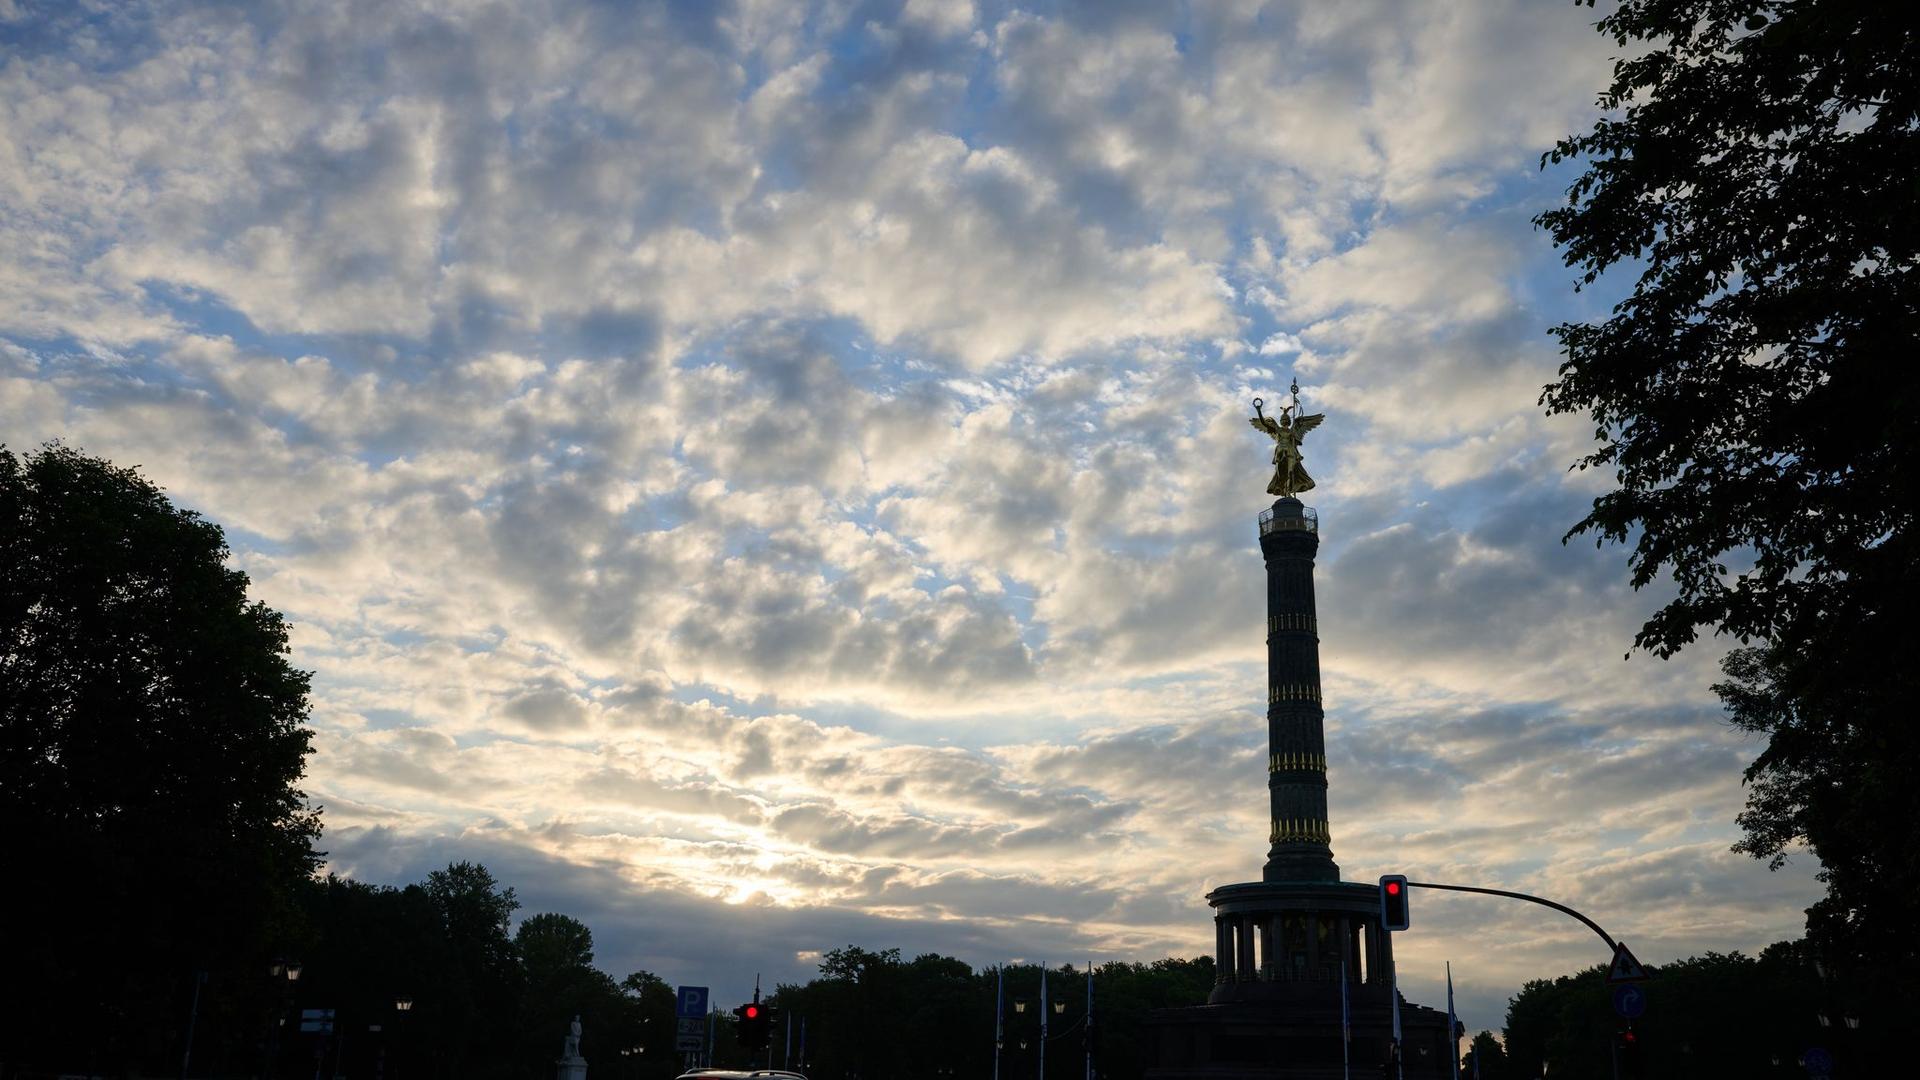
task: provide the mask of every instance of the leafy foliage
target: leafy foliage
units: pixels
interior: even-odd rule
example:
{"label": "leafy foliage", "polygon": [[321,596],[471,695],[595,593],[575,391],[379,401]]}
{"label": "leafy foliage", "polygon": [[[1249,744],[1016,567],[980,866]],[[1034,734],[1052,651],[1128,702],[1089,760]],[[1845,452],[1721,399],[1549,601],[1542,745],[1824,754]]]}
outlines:
{"label": "leafy foliage", "polygon": [[1920,762],[1911,716],[1920,636],[1912,614],[1920,572],[1914,520],[1920,473],[1920,289],[1920,7],[1850,0],[1624,0],[1598,27],[1637,53],[1617,62],[1592,131],[1560,142],[1544,161],[1586,160],[1563,205],[1538,217],[1587,285],[1612,268],[1637,269],[1637,281],[1605,321],[1556,328],[1566,359],[1541,399],[1550,411],[1591,414],[1600,446],[1579,465],[1613,470],[1617,483],[1570,532],[1631,545],[1630,570],[1636,588],[1670,576],[1677,594],[1640,629],[1635,645],[1668,657],[1708,626],[1754,647],[1729,656],[1721,692],[1736,726],[1770,740],[1752,767],[1741,849],[1775,863],[1802,842],[1821,860],[1829,896],[1809,914],[1808,933],[1832,960],[1853,963],[1858,979],[1920,962],[1912,921],[1888,900],[1920,891],[1909,823],[1920,816],[1920,789],[1902,781]]}
{"label": "leafy foliage", "polygon": [[1728,679],[1715,687],[1735,728],[1768,736],[1768,746],[1745,772],[1751,786],[1747,806],[1738,819],[1745,834],[1736,848],[1781,866],[1791,845],[1803,843],[1819,858],[1828,893],[1806,912],[1808,937],[1859,992],[1863,1009],[1878,1023],[1892,1023],[1917,996],[1906,974],[1920,954],[1910,898],[1920,892],[1920,845],[1913,844],[1911,823],[1920,819],[1920,790],[1912,781],[1920,759],[1920,732],[1909,715],[1920,694],[1909,657],[1883,657],[1896,667],[1877,676],[1837,677],[1834,669],[1852,667],[1813,643],[1781,643],[1768,648],[1734,650],[1723,663]]}
{"label": "leafy foliage", "polygon": [[[1839,1075],[1849,1075],[1872,1059],[1871,1028],[1847,1029],[1842,1019],[1849,1007],[1835,998],[1846,990],[1824,980],[1804,942],[1771,945],[1755,959],[1738,953],[1709,953],[1650,969],[1653,979],[1644,986],[1649,1002],[1645,1015],[1633,1023],[1647,1076],[1737,1079],[1802,1073],[1795,1063],[1809,1048],[1822,1047],[1844,1059]],[[1505,1028],[1507,1076],[1532,1077],[1541,1075],[1574,1080],[1612,1080],[1611,1039],[1622,1022],[1613,1012],[1602,966],[1555,979],[1529,981],[1510,1003]],[[1817,1019],[1824,1011],[1834,1026],[1822,1027]],[[1483,1068],[1483,1080],[1496,1080]]]}
{"label": "leafy foliage", "polygon": [[[345,1075],[451,1076],[547,1080],[573,1016],[583,1020],[582,1050],[601,1075],[618,1074],[619,1080],[665,1080],[679,1072],[672,1045],[674,992],[651,972],[634,972],[618,983],[593,965],[592,931],[572,917],[550,913],[531,915],[509,936],[508,928],[518,900],[481,865],[461,861],[403,888],[375,886],[331,876],[314,882],[304,897],[308,935],[294,947],[304,961],[302,978],[276,989],[272,1009],[289,1018],[302,1008],[332,1008],[340,1040],[288,1031],[272,1048],[281,1076],[311,1071],[318,1052]],[[412,1004],[404,1013],[395,1006],[403,998]]]}
{"label": "leafy foliage", "polygon": [[1508,1080],[1511,1075],[1508,1059],[1503,1044],[1489,1031],[1483,1030],[1472,1038],[1467,1052],[1463,1057],[1460,1073],[1461,1080]]}
{"label": "leafy foliage", "polygon": [[[669,1028],[674,1002],[673,992],[660,980],[644,971],[628,976],[628,984],[639,988],[634,994],[593,965],[593,937],[588,926],[568,916],[548,913],[531,916],[520,924],[514,940],[526,982],[517,1027],[520,1036],[519,1060],[536,1063],[554,1055],[556,1034],[565,1031],[573,1017],[581,1018],[585,1032],[581,1052],[593,1051],[601,1063],[611,1068],[624,1050],[630,1056],[635,1047],[644,1046],[651,1027]],[[649,989],[656,990],[651,1002],[657,1011],[664,1000],[666,1019],[647,1015],[641,1006]],[[670,1039],[655,1061],[670,1064]]]}
{"label": "leafy foliage", "polygon": [[[297,787],[309,749],[307,675],[288,664],[287,625],[279,614],[247,597],[248,578],[228,565],[222,530],[170,501],[134,471],[52,444],[21,458],[0,447],[0,846],[17,926],[33,930],[11,936],[2,1058],[29,1063],[73,1047],[87,1047],[86,1066],[97,1072],[181,1058],[180,1035],[203,973],[215,989],[201,995],[197,1010],[213,1024],[248,1013],[250,999],[221,992],[217,974],[263,966],[270,941],[286,927],[293,893],[313,870],[319,818]],[[211,1040],[195,1048],[202,1061],[244,1052]]]}
{"label": "leafy foliage", "polygon": [[[1580,464],[1615,469],[1619,482],[1573,530],[1634,545],[1631,562],[1636,587],[1670,571],[1680,591],[1641,631],[1635,643],[1669,656],[1706,624],[1743,639],[1805,638],[1852,611],[1871,621],[1885,613],[1884,588],[1901,583],[1914,567],[1913,515],[1919,427],[1915,273],[1920,260],[1920,217],[1913,165],[1920,157],[1920,45],[1913,6],[1831,0],[1627,0],[1598,25],[1618,43],[1651,42],[1654,46],[1617,64],[1600,106],[1618,112],[1553,148],[1545,160],[1588,159],[1564,206],[1537,217],[1589,284],[1614,265],[1639,265],[1638,281],[1605,322],[1557,327],[1567,358],[1542,397],[1551,412],[1591,413],[1601,445]],[[1750,565],[1733,573],[1728,566],[1750,553]]]}
{"label": "leafy foliage", "polygon": [[[974,971],[958,960],[929,953],[904,962],[897,948],[873,952],[852,945],[824,954],[820,977],[803,986],[781,985],[770,1000],[776,1007],[807,1021],[805,1064],[809,1075],[882,1077],[993,1076],[996,978],[1003,993],[1001,1075],[1020,1076],[1037,1067],[1040,1053],[1040,970],[1032,964]],[[1106,963],[1094,969],[1093,1061],[1100,1076],[1114,1080],[1139,1080],[1149,1060],[1144,1025],[1152,1009],[1202,1004],[1213,986],[1212,959],[1165,959],[1150,964]],[[1048,970],[1048,1001],[1060,1003],[1060,1012],[1051,1013],[1045,1049],[1048,1075],[1077,1076],[1083,1070],[1087,1048],[1086,970],[1068,965]],[[743,1067],[749,1063],[728,1057],[716,1060]]]}

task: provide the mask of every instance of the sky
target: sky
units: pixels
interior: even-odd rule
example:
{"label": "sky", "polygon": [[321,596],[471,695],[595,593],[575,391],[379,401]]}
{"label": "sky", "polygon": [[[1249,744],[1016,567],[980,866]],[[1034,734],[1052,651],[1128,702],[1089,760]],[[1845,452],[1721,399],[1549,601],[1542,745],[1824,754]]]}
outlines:
{"label": "sky", "polygon": [[[406,0],[312,4],[0,0],[0,439],[18,452],[54,439],[129,466],[222,526],[256,597],[290,617],[294,663],[315,673],[307,794],[324,809],[329,870],[398,885],[459,859],[483,861],[533,912],[563,911],[592,926],[600,967],[714,988],[716,1002],[812,974],[821,951],[849,944],[994,962],[1143,961],[1212,950],[1209,888],[1258,878],[1266,847],[1263,581],[1256,536],[1272,446],[1245,419],[1297,378],[1304,409],[1328,416],[1303,446],[1322,532],[1317,573],[1334,853],[1348,881],[1386,874],[1539,893],[1587,912],[1649,963],[1795,938],[1819,888],[1808,856],[1777,872],[1730,850],[1753,743],[1726,726],[1710,689],[1725,642],[1706,639],[1668,662],[1627,651],[1662,592],[1629,589],[1623,549],[1561,538],[1612,477],[1568,468],[1593,442],[1592,424],[1538,407],[1558,360],[1549,326],[1605,316],[1624,278],[1580,292],[1532,216],[1561,200],[1572,170],[1539,166],[1552,141],[1589,125],[1613,55],[1589,7],[1510,0],[1308,3],[685,2]],[[1544,907],[1424,890],[1395,949],[1408,998],[1442,1008],[1449,960],[1468,1030],[1497,1029],[1518,986],[1606,960],[1591,932]]]}

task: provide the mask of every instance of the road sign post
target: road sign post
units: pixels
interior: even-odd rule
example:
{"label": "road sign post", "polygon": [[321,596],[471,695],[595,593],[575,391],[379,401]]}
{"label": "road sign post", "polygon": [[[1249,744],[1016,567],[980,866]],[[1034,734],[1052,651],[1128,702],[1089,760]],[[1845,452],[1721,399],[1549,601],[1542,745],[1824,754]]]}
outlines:
{"label": "road sign post", "polygon": [[709,1028],[707,1019],[709,988],[702,986],[679,986],[676,990],[676,1051],[687,1056],[689,1066],[699,1063],[705,1054]]}
{"label": "road sign post", "polygon": [[1623,942],[1615,945],[1614,953],[1605,979],[1608,984],[1618,984],[1645,980],[1650,977]]}

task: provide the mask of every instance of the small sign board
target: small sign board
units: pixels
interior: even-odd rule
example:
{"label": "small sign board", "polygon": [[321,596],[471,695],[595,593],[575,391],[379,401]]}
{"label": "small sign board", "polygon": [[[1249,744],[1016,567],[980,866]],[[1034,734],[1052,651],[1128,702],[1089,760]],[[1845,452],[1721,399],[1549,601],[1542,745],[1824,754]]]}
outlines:
{"label": "small sign board", "polygon": [[1646,1011],[1646,993],[1639,987],[1629,984],[1615,986],[1612,992],[1613,1005],[1617,1015],[1630,1020],[1640,1017]]}
{"label": "small sign board", "polygon": [[704,1037],[699,1035],[690,1036],[682,1034],[676,1037],[676,1051],[684,1053],[698,1053],[704,1049]]}
{"label": "small sign board", "polygon": [[693,1018],[704,1017],[707,1011],[709,994],[709,988],[702,986],[679,986],[676,993],[676,1016],[680,1018]]}
{"label": "small sign board", "polygon": [[706,1026],[706,1021],[699,1017],[679,1017],[677,1021],[677,1035],[703,1036]]}
{"label": "small sign board", "polygon": [[1833,1057],[1825,1048],[1815,1047],[1806,1051],[1802,1058],[1805,1067],[1812,1076],[1818,1077],[1831,1075],[1834,1063]]}
{"label": "small sign board", "polygon": [[1624,942],[1615,945],[1615,951],[1606,978],[1607,984],[1614,984],[1644,980],[1650,977],[1630,951]]}
{"label": "small sign board", "polygon": [[331,1009],[302,1009],[299,1030],[303,1032],[329,1034],[334,1030],[335,1011]]}

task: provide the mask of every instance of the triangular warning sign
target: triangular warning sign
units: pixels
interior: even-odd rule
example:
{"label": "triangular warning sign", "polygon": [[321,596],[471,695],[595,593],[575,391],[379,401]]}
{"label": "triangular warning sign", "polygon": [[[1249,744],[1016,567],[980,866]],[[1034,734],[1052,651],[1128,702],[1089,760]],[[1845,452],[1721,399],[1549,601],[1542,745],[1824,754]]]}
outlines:
{"label": "triangular warning sign", "polygon": [[1624,943],[1618,943],[1616,947],[1605,981],[1610,984],[1646,980],[1649,976]]}

